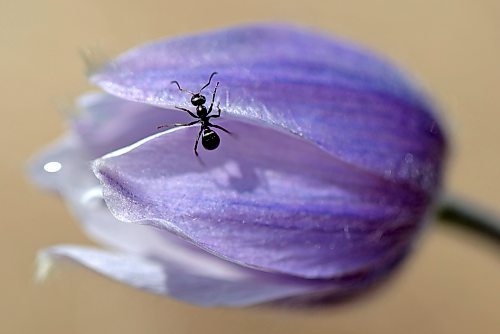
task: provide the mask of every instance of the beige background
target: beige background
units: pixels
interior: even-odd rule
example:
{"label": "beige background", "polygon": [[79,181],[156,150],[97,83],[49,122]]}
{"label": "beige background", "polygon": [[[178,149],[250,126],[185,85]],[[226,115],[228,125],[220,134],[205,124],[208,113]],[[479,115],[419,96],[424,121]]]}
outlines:
{"label": "beige background", "polygon": [[475,199],[500,214],[500,130],[500,2],[496,0],[403,1],[256,0],[251,2],[211,0],[202,3],[166,0],[119,1],[107,0],[56,1],[42,0],[1,0],[0,5],[0,83],[1,129],[0,200],[2,212],[0,236],[0,333],[7,333],[315,333],[500,333],[500,273],[498,245],[458,229],[441,225],[431,227],[418,250],[397,277],[379,291],[342,306],[309,312],[265,309],[203,309],[133,290],[76,267],[59,273],[42,286],[33,283],[34,255],[39,248],[58,243],[89,243],[58,198],[34,189],[25,179],[22,168],[28,156],[64,132],[64,120],[59,110],[81,92],[88,90],[78,50],[88,47],[113,55],[146,40],[245,22],[279,20],[298,22],[351,38],[386,54],[416,74],[434,94],[444,109],[452,131],[455,150],[448,174],[448,190]]}

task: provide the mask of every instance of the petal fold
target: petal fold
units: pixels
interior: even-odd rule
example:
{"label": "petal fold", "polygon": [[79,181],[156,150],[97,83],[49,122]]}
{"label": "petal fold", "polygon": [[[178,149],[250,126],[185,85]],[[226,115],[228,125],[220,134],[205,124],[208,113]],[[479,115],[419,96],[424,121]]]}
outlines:
{"label": "petal fold", "polygon": [[[45,180],[47,171],[43,170],[44,161],[54,160],[61,161],[63,168],[56,173],[51,174],[51,189],[59,192],[87,235],[98,242],[114,251],[69,245],[56,246],[40,252],[38,264],[40,278],[46,275],[50,268],[63,259],[78,263],[110,278],[151,292],[170,296],[194,304],[208,306],[243,306],[306,294],[321,292],[332,293],[344,286],[345,282],[318,282],[303,280],[292,280],[288,278],[260,272],[233,264],[207,253],[183,240],[167,231],[148,226],[120,222],[112,216],[103,201],[101,186],[91,171],[86,161],[88,155],[87,148],[82,146],[80,142],[67,136],[47,150],[30,169],[36,175],[35,179]],[[357,287],[364,283],[354,284],[350,280],[348,283]]]}
{"label": "petal fold", "polygon": [[164,124],[184,123],[191,120],[186,113],[157,107],[141,103],[135,103],[104,93],[87,93],[79,98],[77,102],[78,114],[71,120],[70,126],[91,158],[96,158],[115,150],[131,144],[152,134],[160,132],[157,127]]}
{"label": "petal fold", "polygon": [[189,95],[180,92],[169,82],[176,80],[188,89],[196,91],[206,82],[210,73],[217,71],[216,79],[220,81],[218,97],[225,114],[254,121],[292,133],[308,140],[342,160],[391,179],[407,182],[418,186],[431,193],[439,182],[441,164],[445,148],[443,134],[432,107],[418,88],[394,66],[373,53],[347,42],[333,39],[305,29],[283,25],[252,25],[150,43],[132,50],[119,57],[91,77],[91,81],[110,93],[122,98],[170,109],[175,105],[189,106]]}
{"label": "petal fold", "polygon": [[40,279],[44,279],[50,269],[59,262],[64,260],[74,262],[119,282],[160,295],[167,295],[186,302],[204,306],[247,306],[292,297],[298,295],[328,291],[335,291],[334,284],[291,280],[286,278],[259,277],[258,275],[230,279],[196,273],[186,272],[181,269],[177,270],[172,265],[166,266],[160,261],[130,254],[105,251],[88,247],[69,245],[61,245],[46,249],[39,253],[38,262]]}
{"label": "petal fold", "polygon": [[394,260],[409,247],[429,200],[425,193],[408,185],[395,183],[337,160],[308,142],[283,133],[236,121],[220,122],[225,127],[238,134],[237,138],[222,134],[222,142],[218,150],[202,155],[203,165],[198,162],[191,148],[198,132],[197,128],[175,129],[150,137],[131,146],[108,155],[94,163],[94,171],[104,186],[104,197],[112,213],[120,220],[151,225],[168,230],[225,259],[250,267],[310,278],[331,278],[365,272]]}

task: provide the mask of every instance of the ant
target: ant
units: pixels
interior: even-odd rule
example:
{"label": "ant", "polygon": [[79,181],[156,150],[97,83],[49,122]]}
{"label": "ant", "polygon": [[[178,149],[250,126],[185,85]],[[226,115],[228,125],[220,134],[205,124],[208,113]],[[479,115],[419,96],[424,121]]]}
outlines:
{"label": "ant", "polygon": [[[218,115],[209,115],[212,111],[219,82],[218,81],[212,95],[212,100],[208,110],[205,105],[206,101],[205,95],[201,95],[201,91],[210,85],[213,76],[217,74],[217,72],[213,72],[210,76],[208,82],[196,93],[190,91],[182,88],[177,81],[171,81],[171,84],[176,84],[179,90],[183,92],[186,92],[192,95],[191,100],[192,105],[196,107],[196,115],[188,109],[176,106],[174,108],[184,111],[197,120],[189,123],[182,124],[180,123],[174,124],[174,127],[189,126],[199,123],[201,123],[201,127],[195,143],[194,150],[196,156],[198,156],[197,148],[200,137],[202,138],[202,145],[207,150],[214,150],[220,145],[220,138],[215,131],[214,131],[209,127],[213,127],[221,130],[229,134],[232,133],[220,126],[210,123],[210,119],[220,117],[221,110],[220,107],[220,101],[217,105]],[[164,127],[168,127],[168,124],[156,127],[159,129]]]}

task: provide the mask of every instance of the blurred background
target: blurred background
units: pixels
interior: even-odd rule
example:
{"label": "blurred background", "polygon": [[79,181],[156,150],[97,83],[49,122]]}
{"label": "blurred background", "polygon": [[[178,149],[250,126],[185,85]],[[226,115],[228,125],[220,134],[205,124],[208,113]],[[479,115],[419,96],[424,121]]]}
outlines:
{"label": "blurred background", "polygon": [[79,94],[89,89],[84,73],[85,66],[79,53],[88,49],[112,56],[144,41],[242,23],[276,20],[294,22],[352,39],[388,56],[414,74],[429,90],[443,109],[453,138],[453,153],[447,176],[447,191],[473,199],[500,215],[500,64],[500,2],[496,0],[452,0],[432,1],[256,0],[248,2],[230,0],[194,1],[152,0],[130,1],[96,0],[0,0],[0,98],[2,158],[0,166],[2,214],[0,236],[0,333],[11,333],[376,333],[500,333],[500,262],[498,243],[455,226],[433,224],[424,236],[416,252],[393,279],[381,289],[343,305],[321,310],[299,311],[262,308],[240,309],[203,309],[131,289],[77,267],[55,274],[43,285],[35,284],[33,279],[35,254],[40,248],[59,243],[90,244],[59,199],[35,189],[24,176],[24,164],[31,155],[63,133],[65,124],[62,111]]}

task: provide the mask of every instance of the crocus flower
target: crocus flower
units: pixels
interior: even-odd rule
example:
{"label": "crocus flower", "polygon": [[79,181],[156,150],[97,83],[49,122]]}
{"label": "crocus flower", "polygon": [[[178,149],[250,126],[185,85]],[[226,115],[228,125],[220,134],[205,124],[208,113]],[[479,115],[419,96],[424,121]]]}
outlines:
{"label": "crocus flower", "polygon": [[[389,62],[358,46],[300,28],[283,25],[252,25],[149,43],[125,53],[92,74],[90,80],[106,92],[84,95],[77,104],[80,111],[71,121],[69,133],[32,161],[31,175],[39,185],[60,192],[88,235],[103,245],[102,249],[71,245],[55,246],[40,252],[40,269],[62,259],[78,263],[104,275],[132,286],[200,305],[243,306],[283,299],[345,294],[360,290],[387,276],[408,253],[432,208],[439,189],[446,147],[444,136],[432,106],[420,90]],[[212,152],[200,150],[201,164],[192,151],[200,126],[180,127],[162,131],[156,130],[157,125],[191,121],[190,116],[174,107],[190,108],[190,96],[169,83],[174,79],[192,91],[198,90],[215,70],[220,83],[217,99],[223,111],[217,123],[232,131],[233,137],[221,132],[221,146]],[[205,95],[211,95],[212,84]]]}

